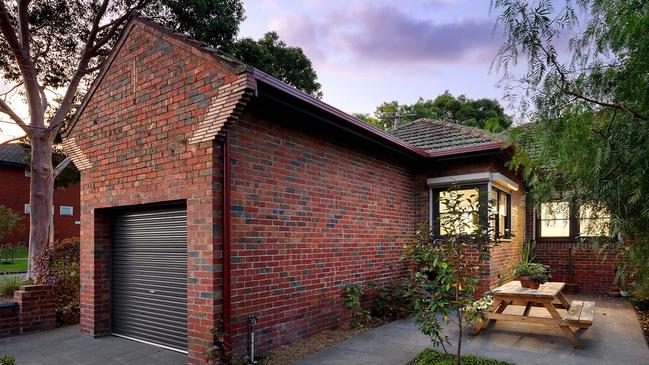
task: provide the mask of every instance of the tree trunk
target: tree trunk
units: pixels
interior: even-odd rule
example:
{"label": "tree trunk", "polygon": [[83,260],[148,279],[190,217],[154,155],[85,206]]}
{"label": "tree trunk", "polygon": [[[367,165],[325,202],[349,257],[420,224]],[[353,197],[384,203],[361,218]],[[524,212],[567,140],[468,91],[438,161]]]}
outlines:
{"label": "tree trunk", "polygon": [[30,191],[30,224],[29,247],[28,278],[35,279],[34,264],[34,259],[38,256],[49,241],[53,218],[53,200],[54,180],[52,158],[53,139],[48,131],[44,130],[33,131],[31,137],[31,168]]}

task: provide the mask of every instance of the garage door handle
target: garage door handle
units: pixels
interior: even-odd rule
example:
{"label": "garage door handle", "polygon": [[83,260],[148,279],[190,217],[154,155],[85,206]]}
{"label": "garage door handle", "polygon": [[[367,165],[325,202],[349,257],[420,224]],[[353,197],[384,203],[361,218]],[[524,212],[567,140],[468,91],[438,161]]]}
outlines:
{"label": "garage door handle", "polygon": [[150,295],[151,294],[155,294],[156,291],[154,290],[149,290]]}

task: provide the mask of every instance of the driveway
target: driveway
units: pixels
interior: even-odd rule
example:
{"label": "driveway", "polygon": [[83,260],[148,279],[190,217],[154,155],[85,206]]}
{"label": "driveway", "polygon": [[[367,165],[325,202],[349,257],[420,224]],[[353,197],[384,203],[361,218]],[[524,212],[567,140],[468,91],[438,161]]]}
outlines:
{"label": "driveway", "polygon": [[[649,351],[641,330],[639,322],[634,311],[627,301],[622,299],[579,295],[568,299],[596,300],[596,311],[592,327],[584,332],[577,335],[585,349],[574,349],[570,343],[561,333],[559,329],[533,324],[522,324],[500,321],[483,331],[477,336],[468,335],[464,338],[462,347],[464,352],[512,362],[518,365],[554,364],[571,365],[620,364],[631,365],[649,364]],[[430,346],[430,339],[421,334],[412,320],[403,320],[394,322],[362,334],[300,360],[292,365],[359,365],[364,364],[405,365],[424,349]],[[455,328],[446,328],[444,332],[450,337],[452,343],[456,342],[457,334]],[[533,308],[531,315],[543,315],[542,308]],[[518,310],[522,311],[522,307],[513,307],[505,312]]]}
{"label": "driveway", "polygon": [[132,341],[112,336],[93,338],[80,335],[78,325],[66,327],[39,333],[0,339],[0,355],[15,355],[17,365],[65,364],[70,365],[101,365],[105,364],[116,365],[134,364],[141,365],[178,365],[187,363],[187,355]]}

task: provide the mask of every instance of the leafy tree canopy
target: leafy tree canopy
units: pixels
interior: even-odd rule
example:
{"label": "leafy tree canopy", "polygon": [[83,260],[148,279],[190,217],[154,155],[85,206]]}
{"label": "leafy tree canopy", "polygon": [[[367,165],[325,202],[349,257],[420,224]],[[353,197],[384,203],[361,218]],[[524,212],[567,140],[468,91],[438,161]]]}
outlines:
{"label": "leafy tree canopy", "polygon": [[279,35],[275,32],[267,32],[263,37],[258,40],[248,38],[244,38],[236,41],[230,50],[235,57],[255,66],[289,84],[318,98],[322,97],[321,86],[317,81],[317,76],[310,60],[303,52],[301,48],[287,46],[284,42],[280,40]]}
{"label": "leafy tree canopy", "polygon": [[509,128],[512,123],[510,117],[505,114],[498,101],[486,98],[478,99],[470,99],[463,95],[456,97],[447,91],[432,100],[420,98],[414,104],[400,104],[396,101],[385,102],[378,106],[374,113],[375,117],[365,114],[355,114],[356,117],[384,130],[393,128],[419,118],[426,118],[452,120],[465,125],[485,129],[497,133]]}
{"label": "leafy tree canopy", "polygon": [[[242,0],[115,0],[109,2],[106,12],[108,18],[100,26],[97,38],[107,40],[97,46],[105,56],[113,44],[130,9],[137,8],[146,16],[209,45],[223,52],[232,54],[246,62],[314,96],[321,96],[320,86],[317,82],[317,76],[310,61],[299,48],[289,47],[280,40],[276,33],[270,32],[258,41],[246,38],[236,39],[240,24],[245,18]],[[30,25],[30,44],[31,52],[41,85],[50,88],[66,87],[76,70],[78,63],[69,61],[79,59],[92,28],[92,23],[102,4],[95,0],[36,0],[29,3],[28,21]],[[21,83],[21,73],[12,51],[4,37],[0,37],[0,77],[10,84]],[[13,22],[17,23],[18,1],[9,1],[6,5]],[[91,61],[89,68],[97,67],[104,60],[100,57]]]}
{"label": "leafy tree canopy", "polygon": [[[556,6],[550,1],[495,0],[492,5],[500,14],[500,21],[505,30],[506,40],[495,63],[509,86],[511,98],[533,122],[512,132],[513,141],[524,147],[514,158],[512,166],[522,170],[532,190],[532,198],[537,205],[560,195],[577,203],[589,202],[607,209],[612,215],[612,237],[599,240],[614,249],[636,267],[637,288],[649,287],[649,119],[649,2],[637,0],[593,0],[565,1]],[[516,74],[512,66],[521,61],[528,66],[524,74]],[[570,38],[569,49],[561,49],[562,39]]]}

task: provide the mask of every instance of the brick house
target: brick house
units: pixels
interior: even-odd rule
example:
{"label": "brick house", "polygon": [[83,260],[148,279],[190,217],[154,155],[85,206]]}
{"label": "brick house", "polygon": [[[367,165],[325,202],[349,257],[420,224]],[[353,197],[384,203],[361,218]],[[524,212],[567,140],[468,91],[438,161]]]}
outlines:
{"label": "brick house", "polygon": [[[0,146],[0,195],[0,204],[19,212],[23,218],[20,224],[23,229],[18,229],[12,237],[5,238],[1,244],[15,245],[27,243],[29,231],[30,173],[29,167],[25,162],[26,151],[17,143],[11,143]],[[54,238],[58,240],[71,237],[78,237],[80,233],[80,185],[76,183],[65,187],[57,187],[54,191]]]}
{"label": "brick house", "polygon": [[65,135],[65,150],[81,171],[82,270],[81,333],[95,337],[112,334],[187,352],[189,363],[205,363],[203,352],[212,342],[211,327],[224,328],[236,352],[245,352],[250,316],[255,316],[259,352],[342,324],[350,316],[342,309],[341,288],[349,282],[384,282],[401,274],[398,264],[402,245],[412,238],[417,223],[433,220],[438,212],[436,197],[450,187],[486,193],[503,207],[497,223],[507,240],[495,249],[482,279],[483,290],[494,285],[502,275],[510,272],[528,230],[522,178],[504,167],[512,152],[493,134],[453,124],[423,119],[390,133],[380,131],[249,66],[240,63],[136,15],[129,22]]}

